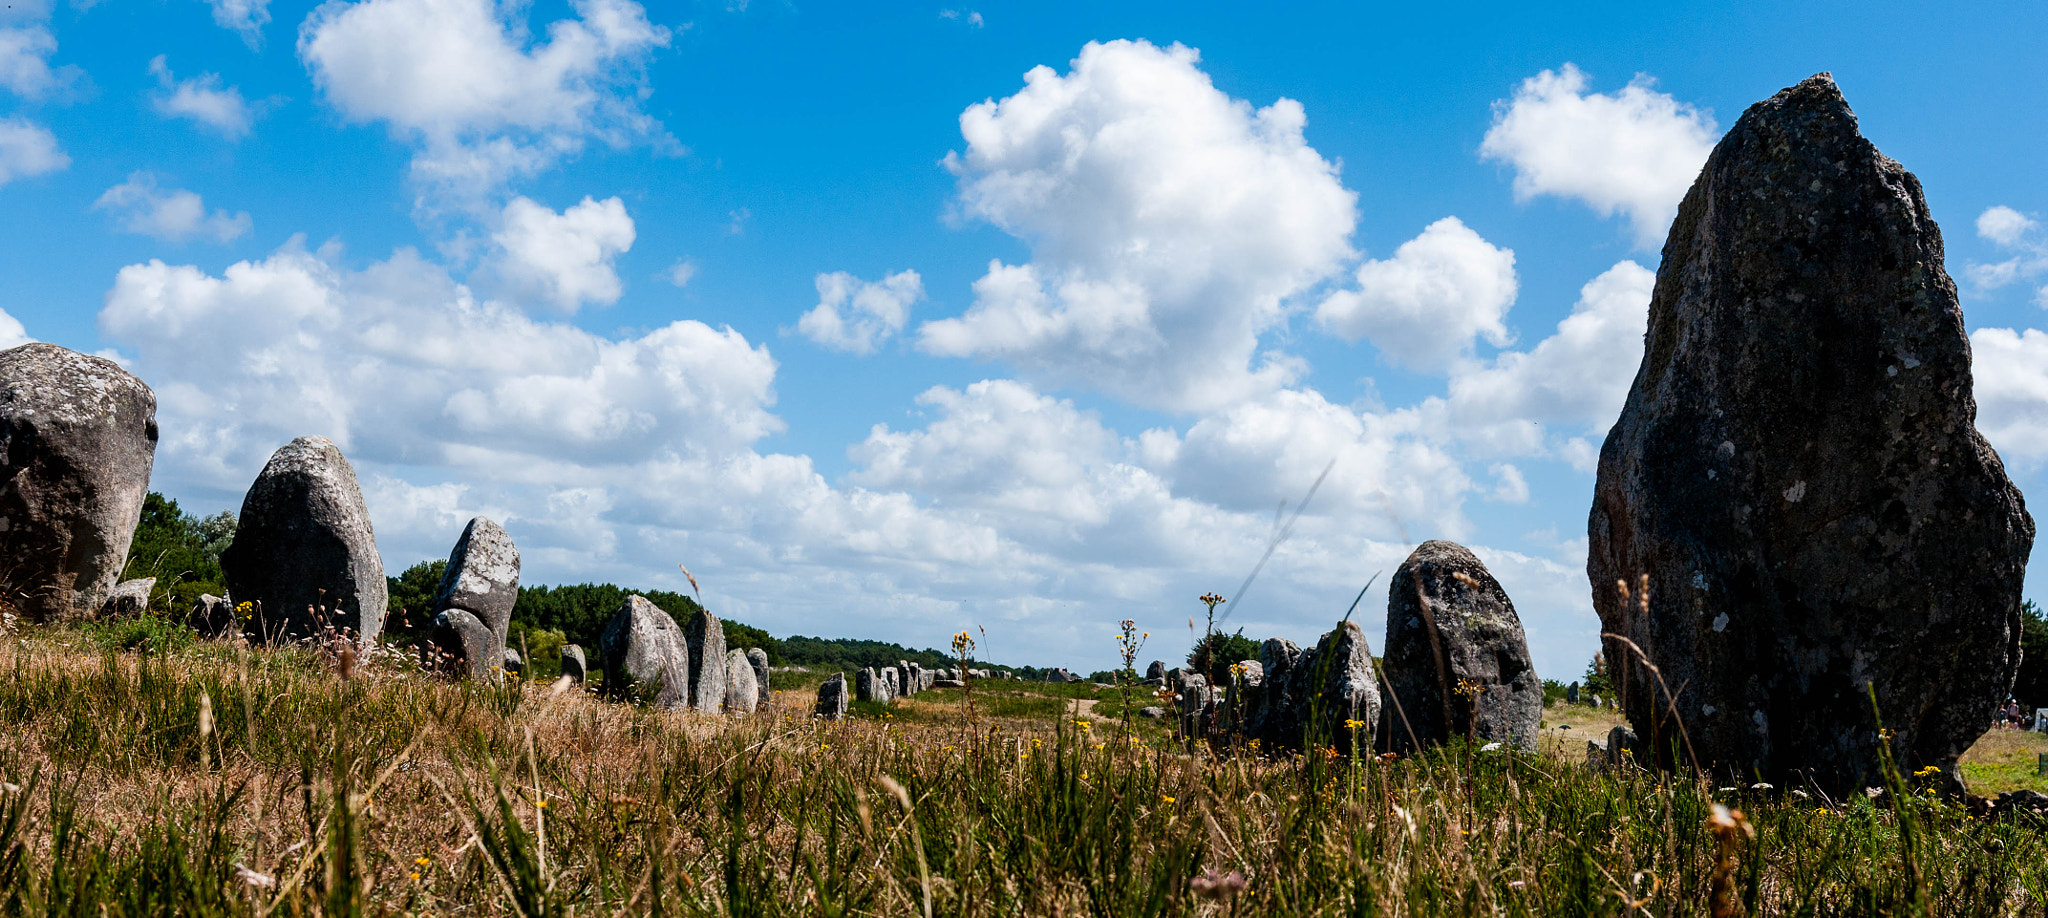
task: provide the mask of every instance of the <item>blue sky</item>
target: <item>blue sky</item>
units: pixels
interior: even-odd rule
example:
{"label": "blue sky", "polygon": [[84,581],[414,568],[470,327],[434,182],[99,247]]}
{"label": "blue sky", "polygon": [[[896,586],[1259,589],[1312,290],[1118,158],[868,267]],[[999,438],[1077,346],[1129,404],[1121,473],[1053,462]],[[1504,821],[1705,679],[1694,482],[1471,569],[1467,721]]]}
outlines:
{"label": "blue sky", "polygon": [[[985,627],[993,659],[1103,669],[1116,620],[1137,617],[1166,659],[1181,651],[1199,592],[1232,593],[1271,541],[1280,502],[1298,500],[1326,464],[1331,476],[1228,623],[1252,636],[1311,639],[1423,538],[1471,544],[1515,598],[1543,674],[1569,680],[1596,646],[1583,563],[1589,464],[1639,360],[1643,309],[1669,213],[1711,144],[1747,105],[1816,71],[1832,70],[1873,141],[1919,175],[1944,234],[1976,348],[1981,425],[2029,491],[2048,452],[2048,250],[2042,133],[2048,85],[2038,4],[1941,11],[1898,4],[1363,8],[1353,5],[1059,4],[849,5],[337,0],[319,6],[275,0],[42,0],[0,11],[0,340],[38,339],[117,357],[158,390],[163,435],[154,484],[197,512],[233,507],[271,449],[304,433],[332,436],[357,464],[389,568],[444,554],[472,514],[497,517],[522,545],[529,583],[605,580],[677,589],[687,563],[715,609],[774,632],[873,637],[935,647],[960,628]],[[1382,629],[1383,591],[1360,606],[1369,635]]]}

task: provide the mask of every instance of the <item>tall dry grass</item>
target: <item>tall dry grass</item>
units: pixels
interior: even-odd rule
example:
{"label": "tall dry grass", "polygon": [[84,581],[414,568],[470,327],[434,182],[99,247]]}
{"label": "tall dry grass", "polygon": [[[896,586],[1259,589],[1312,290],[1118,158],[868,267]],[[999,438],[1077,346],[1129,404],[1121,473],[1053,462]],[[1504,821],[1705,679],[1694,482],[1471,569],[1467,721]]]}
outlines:
{"label": "tall dry grass", "polygon": [[[559,915],[1373,915],[2042,914],[2048,866],[2040,825],[1982,822],[1902,785],[1884,800],[1821,801],[1632,772],[1597,773],[1565,757],[1454,749],[1390,762],[1322,753],[1279,760],[1185,752],[1168,738],[1070,718],[1063,687],[1034,708],[1028,686],[978,694],[971,708],[949,690],[916,695],[885,716],[830,723],[811,720],[803,694],[769,715],[731,720],[617,705],[531,683],[472,687],[364,666],[345,679],[315,653],[171,642],[138,654],[79,629],[35,629],[0,648],[0,914],[58,915],[364,914]],[[1754,838],[1712,829],[1717,802],[1744,811]]]}

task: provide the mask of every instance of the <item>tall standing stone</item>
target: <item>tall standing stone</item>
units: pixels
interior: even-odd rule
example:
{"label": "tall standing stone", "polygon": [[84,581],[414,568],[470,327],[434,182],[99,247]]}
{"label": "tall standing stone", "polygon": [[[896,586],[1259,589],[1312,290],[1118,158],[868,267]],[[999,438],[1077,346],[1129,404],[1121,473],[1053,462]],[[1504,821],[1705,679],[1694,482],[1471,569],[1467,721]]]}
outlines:
{"label": "tall standing stone", "polygon": [[[1428,541],[1419,546],[1401,565],[1390,582],[1386,640],[1383,646],[1387,681],[1407,720],[1405,728],[1391,731],[1395,748],[1407,748],[1413,740],[1429,745],[1470,734],[1481,742],[1501,742],[1534,751],[1540,725],[1544,689],[1532,665],[1523,627],[1508,596],[1478,558],[1465,547],[1448,541]],[[1460,684],[1468,685],[1473,694],[1460,694]]]}
{"label": "tall standing stone", "polygon": [[691,705],[697,711],[716,714],[722,709],[726,695],[727,675],[727,651],[722,622],[706,610],[699,608],[690,618],[685,631],[692,678],[690,692]]}
{"label": "tall standing stone", "polygon": [[768,659],[764,650],[760,648],[748,648],[746,654],[750,667],[753,671],[756,683],[757,699],[757,708],[762,709],[768,708],[772,700],[772,691],[770,681],[770,668]]}
{"label": "tall standing stone", "polygon": [[80,354],[55,345],[35,343],[0,351],[0,592],[31,621],[96,611],[119,580],[143,506],[158,436],[155,396],[150,388],[109,360]]}
{"label": "tall standing stone", "polygon": [[491,628],[500,646],[505,644],[511,618],[518,596],[520,557],[509,535],[495,521],[477,516],[470,521],[452,551],[433,601],[434,612],[452,608],[465,609]]}
{"label": "tall standing stone", "polygon": [[663,709],[686,708],[690,703],[691,658],[681,629],[667,613],[639,595],[629,595],[609,621],[600,637],[599,650],[605,662],[605,694],[622,700],[644,698]]}
{"label": "tall standing stone", "polygon": [[855,673],[855,700],[863,702],[878,703],[886,703],[888,699],[886,686],[873,667],[866,667]]}
{"label": "tall standing stone", "polygon": [[335,445],[324,437],[299,437],[274,452],[245,497],[234,540],[220,560],[232,598],[257,603],[258,616],[248,626],[265,640],[290,640],[322,634],[326,628],[349,629],[362,640],[374,639],[381,631],[387,598],[387,584],[368,513],[353,469]]}
{"label": "tall standing stone", "polygon": [[817,716],[830,720],[844,719],[847,711],[847,700],[846,681],[843,673],[834,673],[821,684],[815,709]]}
{"label": "tall standing stone", "polygon": [[563,644],[560,653],[560,677],[573,679],[577,683],[585,683],[587,675],[587,667],[585,655],[582,648],[575,644]]}
{"label": "tall standing stone", "polygon": [[[1878,782],[1880,762],[1871,691],[1904,770],[1937,765],[1956,781],[1957,758],[1985,730],[2019,663],[2020,590],[2035,528],[1996,454],[1975,429],[1968,337],[1938,233],[1916,178],[1865,140],[1834,82],[1822,73],[1748,109],[1715,149],[1672,224],[1651,302],[1644,358],[1619,419],[1602,448],[1589,527],[1588,572],[1604,631],[1627,637],[1604,648],[1628,718],[1655,757],[1692,755],[1715,772],[1794,786],[1807,779],[1838,795]],[[1661,670],[1661,683],[1638,658],[1639,651]]]}
{"label": "tall standing stone", "polygon": [[732,648],[726,655],[725,670],[727,675],[726,690],[723,702],[723,710],[730,714],[750,714],[755,712],[759,701],[753,668],[748,661],[746,651]]}

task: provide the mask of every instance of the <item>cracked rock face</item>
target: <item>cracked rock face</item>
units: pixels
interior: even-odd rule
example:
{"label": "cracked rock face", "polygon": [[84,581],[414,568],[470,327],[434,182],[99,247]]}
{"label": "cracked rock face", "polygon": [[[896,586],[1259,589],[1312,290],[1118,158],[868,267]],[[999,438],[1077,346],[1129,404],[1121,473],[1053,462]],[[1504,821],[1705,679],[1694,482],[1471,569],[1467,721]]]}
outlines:
{"label": "cracked rock face", "polygon": [[111,361],[36,342],[0,351],[0,587],[8,601],[33,621],[99,610],[120,577],[143,506],[158,437],[155,396],[149,387]]}
{"label": "cracked rock face", "polygon": [[691,615],[685,627],[685,636],[692,676],[690,695],[692,708],[705,713],[721,712],[726,699],[729,676],[727,667],[728,653],[721,620],[702,608]]}
{"label": "cracked rock face", "polygon": [[[2010,686],[2019,660],[2019,591],[2035,528],[1996,454],[1974,428],[1969,346],[1954,285],[1943,267],[1943,245],[1916,178],[1865,140],[1836,85],[1823,73],[1750,108],[1716,147],[1672,224],[1652,300],[1644,358],[1623,412],[1602,448],[1589,527],[1588,573],[1603,630],[1627,637],[1603,644],[1629,718],[1650,756],[1691,756],[1720,773],[1845,793],[1877,782],[1879,763],[1872,692],[1901,767],[1954,769]],[[1661,686],[1637,652],[1661,670]]]}
{"label": "cracked rock face", "polygon": [[[1448,541],[1428,541],[1419,546],[1399,568],[1390,583],[1385,652],[1386,677],[1404,721],[1388,724],[1387,742],[1404,749],[1417,742],[1429,745],[1470,734],[1481,742],[1499,741],[1533,751],[1536,747],[1544,690],[1533,668],[1523,627],[1508,596],[1478,558],[1465,547]],[[1476,695],[1460,695],[1460,682],[1476,685]]]}
{"label": "cracked rock face", "polygon": [[301,437],[276,450],[245,496],[233,544],[222,554],[221,563],[233,599],[258,603],[261,615],[247,624],[251,631],[271,641],[292,640],[320,635],[328,628],[347,629],[366,641],[381,633],[388,588],[367,509],[352,467],[332,442],[323,437]]}

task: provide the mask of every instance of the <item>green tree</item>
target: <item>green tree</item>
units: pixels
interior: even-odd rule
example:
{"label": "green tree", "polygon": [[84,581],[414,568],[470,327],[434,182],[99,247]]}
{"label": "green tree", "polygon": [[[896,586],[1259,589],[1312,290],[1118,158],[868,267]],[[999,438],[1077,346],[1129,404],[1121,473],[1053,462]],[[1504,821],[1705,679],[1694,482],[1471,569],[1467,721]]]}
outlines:
{"label": "green tree", "polygon": [[1243,636],[1241,627],[1236,633],[1213,632],[1199,641],[1187,658],[1187,664],[1192,671],[1203,674],[1211,685],[1230,685],[1230,668],[1233,664],[1258,657],[1259,643]]}
{"label": "green tree", "polygon": [[1603,661],[1603,654],[1596,652],[1589,662],[1582,679],[1581,700],[1585,702],[1590,694],[1598,694],[1605,698],[1612,698],[1615,694],[1614,687]]}
{"label": "green tree", "polygon": [[2022,623],[2021,642],[2022,660],[2011,694],[2030,710],[2036,707],[2048,707],[2048,617],[2036,603],[2028,599],[2021,606]]}
{"label": "green tree", "polygon": [[448,564],[445,559],[417,562],[398,576],[387,578],[388,593],[385,632],[397,636],[415,636],[423,634],[431,625],[433,618],[432,601]]}
{"label": "green tree", "polygon": [[158,578],[150,597],[151,608],[182,614],[204,593],[225,595],[224,577],[219,564],[220,554],[233,539],[236,518],[225,511],[202,520],[183,512],[176,501],[152,490],[145,495],[144,506],[121,579]]}

